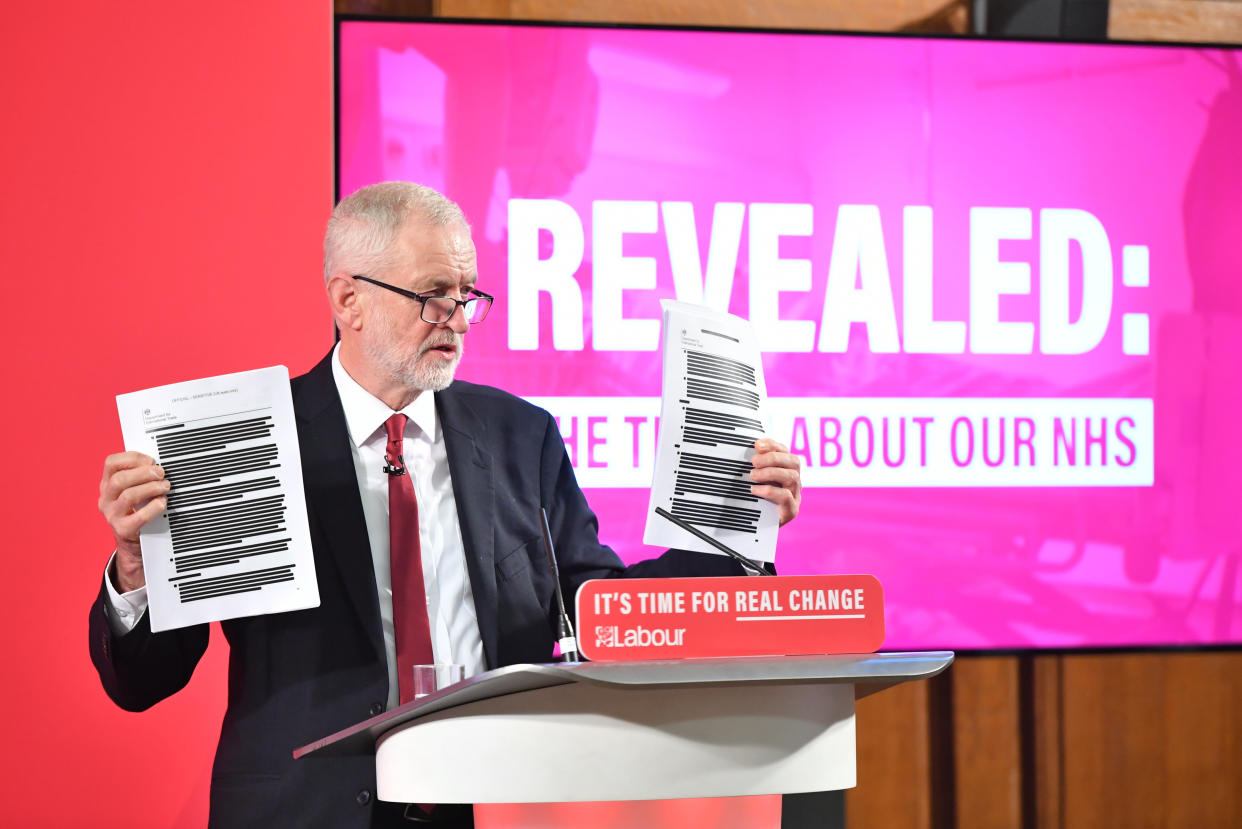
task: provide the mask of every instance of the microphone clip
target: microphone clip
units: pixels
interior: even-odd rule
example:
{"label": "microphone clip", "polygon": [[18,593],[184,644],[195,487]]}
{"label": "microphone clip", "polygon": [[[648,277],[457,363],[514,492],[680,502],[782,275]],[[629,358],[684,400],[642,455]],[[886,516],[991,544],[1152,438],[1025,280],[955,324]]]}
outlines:
{"label": "microphone clip", "polygon": [[399,476],[407,474],[407,469],[402,455],[398,455],[395,464],[391,462],[386,454],[383,472],[390,476]]}

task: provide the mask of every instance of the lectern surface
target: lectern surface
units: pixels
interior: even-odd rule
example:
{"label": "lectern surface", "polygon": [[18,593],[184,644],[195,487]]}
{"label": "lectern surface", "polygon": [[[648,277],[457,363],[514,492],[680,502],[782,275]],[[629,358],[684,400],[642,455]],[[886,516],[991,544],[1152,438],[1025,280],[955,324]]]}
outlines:
{"label": "lectern surface", "polygon": [[597,662],[512,665],[477,675],[440,691],[401,706],[295,750],[295,758],[314,753],[329,754],[371,752],[379,738],[392,729],[425,716],[473,702],[553,686],[581,683],[618,687],[672,687],[688,685],[813,682],[855,685],[859,697],[905,681],[930,678],[946,669],[954,658],[951,651],[841,655],[777,656],[623,662]]}

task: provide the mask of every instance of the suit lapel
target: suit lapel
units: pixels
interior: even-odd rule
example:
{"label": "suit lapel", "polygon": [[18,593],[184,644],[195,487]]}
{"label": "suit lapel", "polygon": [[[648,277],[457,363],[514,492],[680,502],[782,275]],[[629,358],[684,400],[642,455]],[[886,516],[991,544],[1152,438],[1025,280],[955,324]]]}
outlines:
{"label": "suit lapel", "polygon": [[374,569],[344,414],[333,376],[330,354],[295,385],[294,397],[308,510],[313,528],[326,543],[343,585],[370,641],[381,659],[386,658],[379,611]]}
{"label": "suit lapel", "polygon": [[498,601],[494,561],[494,473],[491,455],[485,450],[486,424],[472,409],[455,385],[436,394],[437,414],[444,437],[454,495],[484,652],[486,667],[497,667],[498,635]]}

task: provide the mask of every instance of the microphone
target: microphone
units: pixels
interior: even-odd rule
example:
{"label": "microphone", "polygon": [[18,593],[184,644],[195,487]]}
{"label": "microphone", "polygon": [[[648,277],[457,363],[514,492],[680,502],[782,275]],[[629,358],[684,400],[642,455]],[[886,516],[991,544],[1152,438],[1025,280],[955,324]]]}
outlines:
{"label": "microphone", "polygon": [[383,468],[383,472],[394,477],[406,474],[407,470],[404,463],[403,455],[398,455],[395,466],[390,460],[386,454]]}
{"label": "microphone", "polygon": [[546,510],[540,506],[541,526],[544,544],[554,582],[554,590],[559,611],[557,638],[563,662],[578,663],[580,660],[572,624],[566,611],[559,576],[559,572],[554,552]]}
{"label": "microphone", "polygon": [[685,531],[690,533],[740,562],[746,567],[754,571],[754,575],[775,575],[768,571],[760,564],[727,546],[661,507],[655,507],[655,513],[670,521]]}

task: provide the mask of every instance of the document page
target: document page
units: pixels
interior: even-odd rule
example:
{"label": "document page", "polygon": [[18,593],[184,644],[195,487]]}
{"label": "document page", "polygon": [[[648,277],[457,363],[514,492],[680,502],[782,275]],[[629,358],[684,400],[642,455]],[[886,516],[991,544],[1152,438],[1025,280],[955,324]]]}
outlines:
{"label": "document page", "polygon": [[126,450],[147,453],[162,466],[171,485],[166,512],[143,528],[140,536],[152,631],[161,631],[207,622],[318,606],[319,598],[309,533],[295,421],[287,368],[280,366],[163,386],[116,397]]}
{"label": "document page", "polygon": [[659,438],[644,537],[644,543],[719,554],[714,548],[654,512],[659,506],[747,557],[768,563],[774,560],[780,512],[775,505],[750,493],[754,441],[768,431],[768,402],[760,355],[750,324],[741,318],[687,303],[664,300],[663,307],[663,381]]}

